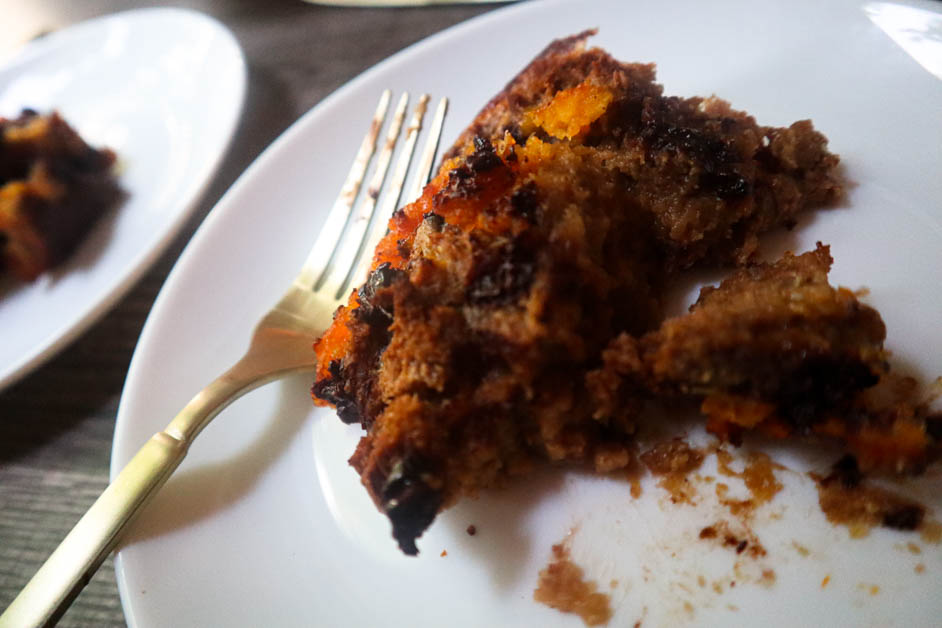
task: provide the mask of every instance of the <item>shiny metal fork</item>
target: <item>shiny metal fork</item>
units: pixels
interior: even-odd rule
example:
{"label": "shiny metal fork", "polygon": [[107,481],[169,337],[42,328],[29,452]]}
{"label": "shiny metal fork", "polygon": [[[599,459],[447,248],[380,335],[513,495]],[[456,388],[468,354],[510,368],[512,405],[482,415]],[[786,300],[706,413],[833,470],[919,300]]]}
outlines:
{"label": "shiny metal fork", "polygon": [[[370,253],[385,231],[385,220],[397,205],[429,101],[429,95],[423,95],[415,107],[393,176],[384,190],[383,186],[406,114],[408,94],[401,96],[393,115],[368,188],[357,209],[353,210],[390,106],[391,91],[383,93],[368,132],[361,145],[347,179],[305,263],[285,295],[258,323],[245,357],[196,395],[163,431],[152,437],[136,454],[61,543],[0,618],[0,628],[53,625],[113,549],[130,522],[177,468],[197,435],[226,405],[258,386],[295,372],[313,370],[315,366],[312,343],[331,323],[332,314],[354,282],[364,276],[370,264]],[[442,98],[436,111],[407,201],[416,198],[429,178],[448,102]],[[379,197],[384,200],[377,219],[373,218]]]}

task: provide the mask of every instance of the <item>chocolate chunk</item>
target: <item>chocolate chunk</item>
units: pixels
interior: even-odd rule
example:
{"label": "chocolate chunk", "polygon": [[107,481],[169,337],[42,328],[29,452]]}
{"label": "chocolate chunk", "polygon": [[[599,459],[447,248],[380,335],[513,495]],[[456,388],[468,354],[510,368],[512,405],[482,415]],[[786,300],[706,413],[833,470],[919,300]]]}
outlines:
{"label": "chocolate chunk", "polygon": [[884,514],[882,524],[885,527],[902,530],[915,530],[921,524],[925,514],[925,509],[917,504],[907,504],[898,506],[894,509],[889,511]]}
{"label": "chocolate chunk", "polygon": [[529,289],[534,275],[535,265],[527,252],[516,243],[510,242],[500,246],[486,244],[475,248],[475,267],[474,278],[467,290],[468,301],[475,304],[505,304],[514,300]]}
{"label": "chocolate chunk", "polygon": [[497,154],[492,144],[486,139],[477,135],[473,141],[475,149],[473,153],[467,158],[466,162],[472,171],[480,173],[488,171],[502,165],[502,161]]}
{"label": "chocolate chunk", "polygon": [[423,477],[432,475],[422,462],[419,456],[411,455],[398,460],[384,480],[380,494],[383,508],[392,523],[393,535],[403,552],[408,555],[418,555],[418,550],[415,541],[431,523],[442,503],[442,497],[440,492],[430,487]]}
{"label": "chocolate chunk", "polygon": [[441,232],[445,222],[444,218],[440,215],[433,212],[427,212],[423,215],[423,219],[427,225],[428,224],[430,228],[436,232]]}

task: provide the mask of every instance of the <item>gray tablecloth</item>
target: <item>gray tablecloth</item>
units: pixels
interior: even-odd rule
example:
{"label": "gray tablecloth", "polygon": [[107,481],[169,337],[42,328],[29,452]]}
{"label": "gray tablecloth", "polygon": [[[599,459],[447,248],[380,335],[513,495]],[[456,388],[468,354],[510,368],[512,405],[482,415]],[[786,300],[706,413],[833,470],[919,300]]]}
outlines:
{"label": "gray tablecloth", "polygon": [[[218,173],[187,225],[154,267],[108,315],[54,359],[0,395],[0,609],[5,608],[65,534],[106,485],[115,414],[130,358],[148,311],[175,260],[207,212],[252,160],[298,117],[352,77],[400,49],[432,33],[491,9],[493,5],[382,9],[334,8],[307,4],[297,0],[211,0],[168,3],[193,8],[214,16],[235,33],[248,62],[249,78],[246,106],[232,145]],[[103,1],[2,0],[0,12],[7,26],[0,25],[0,37],[25,37],[56,29],[98,15],[155,3]],[[117,593],[113,565],[109,559],[59,623],[63,626],[120,626],[125,624]]]}

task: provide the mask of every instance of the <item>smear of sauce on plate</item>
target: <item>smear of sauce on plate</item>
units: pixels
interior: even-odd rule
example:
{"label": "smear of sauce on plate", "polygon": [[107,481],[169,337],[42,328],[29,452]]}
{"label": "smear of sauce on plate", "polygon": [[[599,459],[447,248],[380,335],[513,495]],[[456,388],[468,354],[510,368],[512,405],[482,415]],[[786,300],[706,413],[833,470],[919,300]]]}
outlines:
{"label": "smear of sauce on plate", "polygon": [[690,473],[698,469],[703,463],[704,455],[701,451],[693,448],[687,443],[681,439],[675,439],[657,444],[640,455],[641,460],[651,473],[662,477],[657,484],[668,492],[673,503],[680,503],[695,504],[696,490],[688,477]]}
{"label": "smear of sauce on plate", "polygon": [[596,583],[585,579],[583,569],[571,561],[568,548],[562,543],[552,546],[553,560],[544,569],[540,571],[538,585],[533,594],[534,600],[563,612],[577,614],[588,627],[607,624],[613,613],[609,596],[598,591]]}
{"label": "smear of sauce on plate", "polygon": [[771,460],[768,455],[760,452],[753,452],[748,456],[744,469],[740,472],[734,470],[731,465],[733,458],[732,454],[723,448],[717,448],[715,452],[717,459],[717,469],[720,474],[730,477],[740,477],[752,497],[742,500],[727,499],[724,484],[717,484],[717,494],[722,504],[728,508],[733,515],[742,517],[750,515],[761,505],[769,502],[783,489],[783,485],[777,480],[774,471],[786,468]]}

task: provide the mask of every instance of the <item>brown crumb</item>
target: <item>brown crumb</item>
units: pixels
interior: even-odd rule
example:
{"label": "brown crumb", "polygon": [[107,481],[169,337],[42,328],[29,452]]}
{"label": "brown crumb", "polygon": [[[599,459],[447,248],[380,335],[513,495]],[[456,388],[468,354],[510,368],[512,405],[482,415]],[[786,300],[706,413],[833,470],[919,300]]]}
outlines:
{"label": "brown crumb", "polygon": [[924,573],[925,571],[925,565],[922,563],[918,563],[914,568],[915,573],[920,574]]}
{"label": "brown crumb", "polygon": [[669,492],[672,503],[683,503],[694,504],[695,490],[687,475],[701,466],[704,457],[703,452],[693,448],[681,439],[677,438],[657,444],[640,455],[640,459],[652,474],[662,476],[657,485]]}
{"label": "brown crumb", "polygon": [[689,444],[681,439],[673,439],[658,444],[641,454],[640,458],[645,465],[654,475],[665,475],[673,473],[686,473],[698,469],[703,461],[703,453],[697,449],[691,448]]}
{"label": "brown crumb", "polygon": [[739,607],[735,605],[731,604],[727,604],[727,609],[731,611],[739,611]]}
{"label": "brown crumb", "polygon": [[909,552],[916,555],[921,554],[921,548],[916,544],[912,542],[908,542],[906,546]]}
{"label": "brown crumb", "polygon": [[466,531],[468,535],[473,536],[476,534],[477,530],[475,524],[471,524],[467,527]]}
{"label": "brown crumb", "polygon": [[768,588],[772,587],[776,581],[776,575],[774,571],[775,570],[767,569],[763,571],[759,583],[760,584],[765,587]]}
{"label": "brown crumb", "polygon": [[568,549],[562,543],[552,546],[553,560],[547,567],[540,571],[538,585],[533,594],[534,600],[563,612],[578,614],[587,626],[593,626],[607,624],[613,613],[608,595],[597,591],[595,582],[584,580],[584,570],[570,560]]}
{"label": "brown crumb", "polygon": [[875,596],[880,592],[880,588],[878,585],[867,583],[858,583],[857,588],[864,591],[868,592],[870,596]]}
{"label": "brown crumb", "polygon": [[618,585],[618,580],[616,579],[612,579],[610,582],[610,588],[616,588]]}
{"label": "brown crumb", "polygon": [[443,549],[440,555],[442,557],[448,556],[447,555],[447,551]]}
{"label": "brown crumb", "polygon": [[811,552],[804,546],[800,544],[796,541],[792,541],[792,545],[798,553],[800,555],[803,557],[807,557]]}
{"label": "brown crumb", "polygon": [[831,575],[827,575],[822,579],[820,587],[823,589],[827,587],[831,579]]}
{"label": "brown crumb", "polygon": [[923,521],[921,532],[921,537],[924,541],[936,544],[942,543],[942,525],[938,521]]}
{"label": "brown crumb", "polygon": [[723,587],[721,582],[720,581],[716,581],[712,583],[712,587],[715,593],[720,594],[724,593],[723,592]]}
{"label": "brown crumb", "polygon": [[704,576],[702,575],[698,575],[697,581],[699,586],[703,589],[706,585],[706,580]]}
{"label": "brown crumb", "polygon": [[736,554],[745,554],[752,558],[759,558],[768,554],[757,538],[749,529],[741,532],[734,532],[726,521],[720,521],[712,525],[704,528],[699,533],[699,539],[705,540],[718,539],[721,546],[733,549]]}
{"label": "brown crumb", "polygon": [[689,614],[693,614],[694,612],[694,608],[692,604],[688,601],[684,601],[683,606],[685,611]]}

